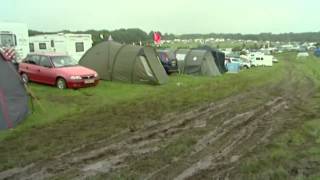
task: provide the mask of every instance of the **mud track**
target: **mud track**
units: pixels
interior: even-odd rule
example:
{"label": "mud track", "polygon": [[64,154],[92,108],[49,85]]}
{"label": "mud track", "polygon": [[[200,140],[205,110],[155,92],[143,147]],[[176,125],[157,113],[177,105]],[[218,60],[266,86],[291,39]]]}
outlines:
{"label": "mud track", "polygon": [[312,81],[306,77],[292,78],[290,72],[283,81],[277,84],[259,88],[207,104],[182,112],[178,112],[165,115],[160,119],[139,127],[133,132],[128,129],[112,137],[93,143],[84,145],[78,148],[57,156],[49,161],[37,162],[24,167],[11,169],[0,173],[0,179],[48,179],[56,177],[69,177],[75,179],[83,179],[102,175],[103,177],[108,178],[110,174],[120,172],[124,169],[129,169],[146,158],[151,158],[178,140],[200,129],[204,132],[189,149],[188,153],[172,158],[171,162],[161,167],[156,167],[150,172],[139,174],[139,179],[174,179],[178,180],[187,179],[224,179],[229,177],[231,172],[236,169],[239,162],[254,150],[258,146],[267,144],[271,136],[282,128],[288,119],[288,114],[314,93],[314,86]]}

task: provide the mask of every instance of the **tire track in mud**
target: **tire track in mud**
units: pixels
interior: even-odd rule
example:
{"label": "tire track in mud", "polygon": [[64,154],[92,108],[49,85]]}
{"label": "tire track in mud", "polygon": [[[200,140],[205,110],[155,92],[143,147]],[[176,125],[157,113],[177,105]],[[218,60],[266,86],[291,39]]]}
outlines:
{"label": "tire track in mud", "polygon": [[[212,175],[208,178],[218,179],[222,177],[228,177],[228,174],[234,170],[241,159],[260,145],[267,144],[269,138],[277,128],[281,128],[281,123],[272,117],[277,117],[279,113],[298,104],[306,97],[312,95],[313,88],[312,80],[302,76],[299,81],[289,76],[278,84],[251,90],[250,92],[238,94],[213,103],[204,104],[188,110],[168,114],[159,120],[155,121],[151,121],[143,126],[139,127],[132,132],[127,128],[115,136],[92,143],[89,143],[59,155],[48,161],[36,162],[24,167],[11,169],[0,173],[0,179],[47,179],[52,177],[68,175],[71,171],[73,179],[83,179],[102,174],[107,174],[116,170],[120,170],[134,164],[129,164],[127,160],[133,157],[146,156],[151,156],[155,153],[168,146],[190,131],[196,128],[202,128],[206,133],[198,139],[195,145],[191,146],[192,150],[189,154],[178,157],[175,161],[147,174],[141,174],[146,179],[200,179],[205,175]],[[250,102],[254,102],[238,111],[236,109],[240,102]],[[294,83],[296,88],[292,88]],[[272,99],[267,102],[266,99]]]}
{"label": "tire track in mud", "polygon": [[[285,124],[285,119],[281,118],[281,111],[295,108],[303,104],[310,97],[314,94],[315,89],[315,85],[312,79],[306,76],[301,76],[297,78],[289,75],[277,84],[267,87],[263,93],[270,96],[275,95],[281,96],[267,103],[254,111],[249,111],[241,113],[226,121],[198,140],[192,151],[188,157],[181,158],[180,162],[176,162],[148,175],[146,179],[206,179],[221,179],[228,178],[230,173],[236,168],[236,166],[243,157],[254,150],[257,146],[267,144],[269,137],[273,135],[274,131],[281,129],[282,125]],[[175,167],[186,161],[189,165],[179,169]],[[292,75],[292,70],[286,72]],[[279,117],[282,120],[274,120]],[[264,108],[268,106],[272,108]]]}
{"label": "tire track in mud", "polygon": [[[59,155],[57,155],[53,161],[36,163],[20,168],[11,169],[0,173],[0,179],[18,179],[22,178],[27,179],[45,179],[65,172],[71,169],[79,171],[82,177],[92,176],[101,173],[106,173],[112,170],[126,166],[125,159],[132,156],[137,156],[157,151],[161,148],[163,148],[170,144],[172,139],[175,139],[188,129],[205,127],[207,119],[220,116],[227,112],[226,107],[239,101],[241,101],[249,97],[251,93],[245,93],[239,95],[233,96],[214,103],[209,103],[188,111],[172,113],[165,116],[162,120],[149,123],[140,129],[133,133],[125,130],[111,138],[108,140],[102,140],[98,142],[100,147],[94,147],[93,150],[88,150],[90,146],[88,145],[84,145],[80,147]],[[106,143],[114,139],[123,139],[119,141],[115,141],[115,143]],[[160,141],[162,145],[157,145]]]}
{"label": "tire track in mud", "polygon": [[[189,167],[184,170],[180,174],[176,175],[175,179],[185,179],[194,175],[201,171],[211,168],[215,167],[215,165],[221,163],[220,161],[224,160],[229,154],[241,144],[248,139],[249,139],[259,126],[258,127],[259,123],[269,117],[286,107],[287,107],[287,102],[282,98],[280,97],[268,102],[262,106],[254,110],[248,111],[237,115],[225,121],[219,126],[202,137],[192,148],[193,150],[190,155],[187,159],[181,159],[181,161],[194,162]],[[153,173],[145,179],[160,179],[165,177],[158,178],[163,174],[175,174],[173,173],[167,173],[172,169],[176,169],[169,166],[159,172]],[[210,147],[210,145],[218,143],[218,142],[222,143],[219,148],[214,148]],[[197,158],[197,156],[203,149],[209,150],[210,154],[202,153],[199,155],[200,159]],[[233,162],[237,161],[242,155],[240,154],[232,157],[237,157],[231,161]],[[180,163],[179,161],[171,166],[175,166]],[[174,177],[166,177],[164,178],[174,179]]]}
{"label": "tire track in mud", "polygon": [[[261,116],[256,117],[254,121],[242,127],[240,132],[234,131],[230,134],[235,141],[228,142],[225,147],[212,152],[207,156],[203,157],[198,161],[192,164],[187,169],[183,169],[182,173],[178,174],[174,179],[228,179],[233,170],[238,168],[239,162],[245,156],[254,150],[257,146],[267,144],[269,136],[270,138],[275,131],[281,129],[284,124],[286,123],[281,114],[277,114],[278,111],[282,111],[291,108],[295,108],[307,101],[308,97],[311,97],[315,90],[315,86],[313,80],[305,76],[304,76],[297,80],[287,79],[279,83],[285,83],[285,85],[281,86],[281,94],[283,95],[284,101],[276,105]],[[208,139],[209,144],[217,138],[217,136],[207,137],[203,137]],[[293,85],[298,88],[292,88]],[[199,144],[201,150],[201,143]],[[230,149],[233,145],[235,147]],[[274,104],[271,101],[270,104]]]}
{"label": "tire track in mud", "polygon": [[[146,146],[141,149],[144,153],[144,154],[156,152],[156,151],[166,147],[174,140],[181,136],[184,131],[188,130],[193,128],[204,127],[203,122],[205,123],[208,117],[215,117],[220,115],[226,112],[225,107],[236,101],[242,100],[243,98],[247,98],[247,96],[241,95],[240,96],[236,96],[218,103],[211,103],[207,105],[202,106],[191,111],[186,112],[179,114],[175,114],[174,119],[170,119],[169,121],[165,121],[165,123],[157,124],[156,125],[138,132],[130,138],[126,140],[125,144],[129,145],[131,144],[142,143]],[[80,179],[100,173],[107,173],[104,167],[99,165],[103,162],[108,165],[111,164],[109,160],[97,161],[99,162],[94,161],[93,163],[85,166],[81,168],[82,174]],[[152,140],[157,140],[161,145],[154,144],[156,150],[151,152],[147,152],[142,149],[146,148],[150,148]],[[137,156],[143,154],[130,154],[125,154],[122,159],[124,161],[120,162],[125,164],[125,159],[131,156]],[[120,164],[117,162],[113,164],[114,169],[110,168],[108,170],[115,170],[117,166],[116,164]],[[128,149],[124,152],[133,151]],[[165,139],[162,141],[158,138]],[[127,166],[128,165],[123,165],[119,167]],[[136,145],[132,145],[130,146],[136,147]],[[89,175],[87,171],[87,170],[89,170]],[[92,153],[96,155],[96,153]]]}

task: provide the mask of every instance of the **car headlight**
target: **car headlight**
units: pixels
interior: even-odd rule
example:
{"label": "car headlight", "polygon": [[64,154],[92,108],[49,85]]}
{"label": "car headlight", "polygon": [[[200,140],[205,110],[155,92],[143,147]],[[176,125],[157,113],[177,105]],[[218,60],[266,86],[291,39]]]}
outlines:
{"label": "car headlight", "polygon": [[94,75],[95,78],[99,76],[98,75],[96,72]]}
{"label": "car headlight", "polygon": [[70,76],[70,79],[75,80],[81,80],[82,79],[81,76]]}

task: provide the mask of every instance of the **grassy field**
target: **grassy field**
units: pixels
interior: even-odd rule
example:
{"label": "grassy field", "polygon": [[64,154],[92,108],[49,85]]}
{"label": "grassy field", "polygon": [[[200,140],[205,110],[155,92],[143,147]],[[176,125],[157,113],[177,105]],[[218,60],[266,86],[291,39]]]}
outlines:
{"label": "grassy field", "polygon": [[[54,87],[31,83],[29,86],[38,99],[33,101],[34,106],[33,111],[25,121],[16,128],[11,130],[0,132],[0,140],[2,140],[31,129],[46,126],[53,123],[60,123],[65,120],[69,120],[72,116],[78,116],[84,114],[91,114],[95,112],[99,112],[104,110],[108,111],[107,107],[114,108],[127,105],[139,105],[150,102],[157,102],[162,105],[164,112],[176,111],[178,109],[183,109],[195,105],[223,98],[229,95],[252,88],[269,83],[278,79],[281,74],[283,64],[279,63],[273,68],[261,68],[245,70],[239,74],[227,74],[217,77],[200,77],[184,75],[172,75],[168,84],[160,86],[142,85],[129,84],[114,82],[101,81],[97,87],[91,88],[86,88],[78,90],[60,90]],[[273,74],[272,78],[267,78],[271,71]]]}
{"label": "grassy field", "polygon": [[[241,167],[240,174],[243,174],[242,179],[290,179],[294,176],[298,179],[320,179],[320,117],[319,113],[320,107],[320,69],[319,71],[320,63],[318,58],[310,57],[305,59],[295,60],[297,70],[305,74],[312,79],[318,88],[315,95],[312,100],[305,104],[301,104],[299,111],[295,112],[297,120],[295,124],[287,124],[286,129],[273,138],[273,141],[269,145],[260,147],[253,153],[249,159],[241,163]],[[286,55],[286,58],[291,59],[295,59],[295,57],[292,53],[290,56]]]}
{"label": "grassy field", "polygon": [[[30,84],[30,87],[39,99],[39,103],[35,103],[34,112],[20,125],[15,129],[1,132],[0,137],[0,170],[14,166],[22,159],[24,159],[23,163],[28,163],[32,161],[45,158],[49,158],[56,153],[60,153],[67,149],[81,145],[83,143],[109,136],[122,130],[129,127],[134,128],[143,124],[148,119],[152,120],[156,119],[165,113],[186,109],[204,103],[219,99],[263,85],[280,79],[283,71],[283,64],[281,63],[272,68],[260,68],[243,71],[239,74],[228,74],[218,77],[198,77],[182,75],[172,75],[168,84],[162,86],[136,85],[113,82],[101,82],[98,87],[76,90],[65,90],[61,91],[54,87],[46,86],[35,84]],[[17,144],[21,144],[19,148],[15,148]],[[269,77],[270,73],[273,74],[272,78]]]}
{"label": "grassy field", "polygon": [[[295,54],[283,54],[278,57],[281,62],[271,67],[261,67],[243,71],[238,74],[227,74],[217,77],[198,77],[183,75],[172,75],[168,84],[160,86],[138,85],[110,82],[101,82],[98,87],[75,90],[59,90],[53,87],[34,84],[29,85],[39,99],[39,103],[35,103],[34,111],[23,123],[13,130],[4,131],[0,133],[0,171],[29,164],[33,162],[49,160],[57,155],[85,144],[108,138],[128,128],[133,131],[147,123],[158,119],[167,113],[185,110],[210,102],[214,101],[271,84],[276,84],[280,82],[288,69],[294,67],[298,78],[301,74],[305,74],[315,82],[317,87],[320,87],[320,72],[318,68],[320,64],[319,60],[312,57],[304,60],[296,60]],[[316,97],[302,107],[298,123],[290,125],[285,129],[274,136],[272,142],[266,146],[258,147],[246,160],[241,162],[241,168],[239,172],[243,179],[260,179],[264,177],[275,179],[289,179],[291,174],[287,169],[297,170],[298,175],[302,173],[299,166],[306,167],[309,174],[313,174],[315,179],[320,176],[314,169],[320,161],[320,116],[316,113],[320,108],[320,96],[318,92]],[[157,159],[144,162],[135,166],[138,171],[147,171],[148,163],[165,163],[167,158],[188,152],[188,147],[195,142],[195,135],[179,140],[161,152]]]}

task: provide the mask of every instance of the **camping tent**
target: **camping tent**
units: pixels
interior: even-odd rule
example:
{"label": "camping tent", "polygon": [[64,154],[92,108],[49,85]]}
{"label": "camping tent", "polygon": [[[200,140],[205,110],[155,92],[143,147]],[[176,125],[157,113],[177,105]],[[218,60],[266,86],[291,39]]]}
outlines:
{"label": "camping tent", "polygon": [[102,80],[121,81],[135,83],[164,84],[168,81],[168,77],[158,58],[154,49],[147,47],[135,46],[122,44],[112,41],[105,41],[100,43],[88,50],[80,60],[79,64],[97,71],[97,72]]}
{"label": "camping tent", "polygon": [[227,68],[225,66],[225,54],[222,52],[216,49],[212,48],[208,46],[204,46],[203,49],[207,49],[205,50],[211,51],[212,54],[214,58],[216,64],[219,70],[222,74],[227,72]]}
{"label": "camping tent", "polygon": [[231,63],[227,63],[226,66],[229,74],[230,73],[239,73],[240,71],[240,63],[236,63],[230,62]]}
{"label": "camping tent", "polygon": [[0,130],[2,130],[15,127],[18,123],[25,119],[28,113],[28,96],[25,88],[19,76],[11,62],[5,61],[0,52]]}
{"label": "camping tent", "polygon": [[221,74],[210,51],[203,49],[179,49],[174,53],[176,53],[176,57],[178,61],[178,63],[179,71],[185,74],[198,75],[212,76],[216,76]]}
{"label": "camping tent", "polygon": [[314,52],[314,54],[316,57],[320,57],[320,48],[317,48]]}

